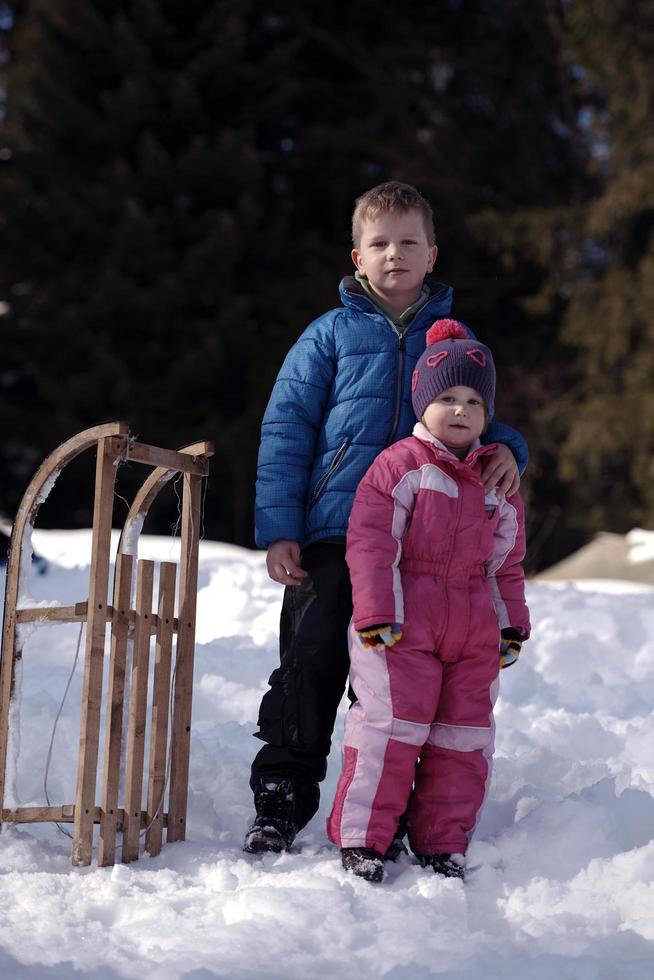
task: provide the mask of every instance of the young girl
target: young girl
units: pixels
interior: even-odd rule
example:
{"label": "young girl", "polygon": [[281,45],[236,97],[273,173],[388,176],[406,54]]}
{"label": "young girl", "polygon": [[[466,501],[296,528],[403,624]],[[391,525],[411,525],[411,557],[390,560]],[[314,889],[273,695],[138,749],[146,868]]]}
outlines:
{"label": "young girl", "polygon": [[531,629],[523,592],[524,518],[519,494],[503,500],[494,490],[485,494],[481,477],[482,458],[495,452],[495,446],[478,442],[494,412],[495,370],[490,349],[471,339],[458,321],[440,319],[427,332],[427,347],[413,372],[412,401],[418,421],[411,436],[382,451],[360,483],[349,523],[346,555],[353,587],[354,609],[350,631],[351,683],[358,699],[346,716],[342,771],[327,828],[330,839],[341,848],[344,869],[374,882],[384,877],[384,858],[402,815],[407,811],[409,842],[420,863],[441,874],[463,878],[466,850],[481,809],[490,777],[494,734],[492,711],[497,694],[499,668],[514,663]]}

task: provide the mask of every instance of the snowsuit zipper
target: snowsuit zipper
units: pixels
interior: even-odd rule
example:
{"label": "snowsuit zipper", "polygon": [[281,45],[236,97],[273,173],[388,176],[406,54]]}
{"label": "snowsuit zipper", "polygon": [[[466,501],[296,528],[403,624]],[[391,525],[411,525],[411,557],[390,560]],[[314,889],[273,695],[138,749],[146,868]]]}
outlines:
{"label": "snowsuit zipper", "polygon": [[443,573],[445,606],[444,611],[442,630],[438,639],[439,648],[447,634],[449,624],[451,599],[450,597],[451,585],[449,578],[450,567],[454,556],[455,548],[454,546],[462,508],[463,487],[461,485],[456,500],[456,507],[447,558],[446,565]]}

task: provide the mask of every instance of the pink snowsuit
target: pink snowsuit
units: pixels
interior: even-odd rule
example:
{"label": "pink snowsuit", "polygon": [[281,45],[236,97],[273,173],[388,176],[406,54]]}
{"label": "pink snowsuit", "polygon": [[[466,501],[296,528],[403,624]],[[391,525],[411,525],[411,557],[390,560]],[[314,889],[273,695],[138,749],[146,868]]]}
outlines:
{"label": "pink snowsuit", "polygon": [[[358,699],[346,715],[342,769],[327,829],[330,840],[341,847],[370,847],[384,854],[409,803],[409,841],[417,855],[465,852],[481,809],[490,777],[494,734],[492,712],[498,689],[500,628],[511,626],[526,639],[531,629],[524,594],[524,514],[519,494],[500,501],[494,490],[484,495],[479,457],[495,452],[495,445],[477,447],[461,462],[418,422],[412,436],[391,446],[377,458],[358,487],[348,529],[347,556],[353,587],[354,613],[350,629],[351,683]],[[402,623],[402,640],[380,652],[363,646],[356,630],[383,623]]]}

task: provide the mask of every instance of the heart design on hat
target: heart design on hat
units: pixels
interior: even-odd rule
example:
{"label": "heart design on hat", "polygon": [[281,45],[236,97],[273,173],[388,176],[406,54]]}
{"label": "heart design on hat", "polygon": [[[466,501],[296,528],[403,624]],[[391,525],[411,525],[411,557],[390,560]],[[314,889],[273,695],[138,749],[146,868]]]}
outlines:
{"label": "heart design on hat", "polygon": [[441,351],[437,353],[428,357],[426,362],[429,367],[436,367],[440,363],[449,356],[447,351]]}
{"label": "heart design on hat", "polygon": [[492,354],[483,343],[470,336],[470,332],[457,320],[441,319],[434,322],[426,334],[426,349],[417,361],[412,378],[412,407],[417,418],[421,419],[427,406],[446,390],[460,386],[471,388],[478,392],[484,402],[489,418],[493,416],[496,377]]}
{"label": "heart design on hat", "polygon": [[476,348],[465,352],[466,356],[468,357],[481,367],[484,368],[486,367],[486,354],[481,350]]}

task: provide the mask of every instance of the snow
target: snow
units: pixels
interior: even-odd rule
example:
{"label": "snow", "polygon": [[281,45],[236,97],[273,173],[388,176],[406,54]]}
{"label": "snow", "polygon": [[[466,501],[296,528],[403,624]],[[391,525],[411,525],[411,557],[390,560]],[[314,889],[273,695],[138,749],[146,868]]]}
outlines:
{"label": "snow", "polygon": [[629,547],[628,561],[635,563],[639,563],[652,560],[654,557],[654,533],[638,528],[633,528],[626,536],[626,541]]}
{"label": "snow", "polygon": [[[240,850],[250,815],[249,764],[260,743],[253,739],[258,704],[275,661],[281,589],[266,577],[263,553],[203,541],[201,554],[187,842],[165,845],[159,857],[104,869],[71,867],[70,841],[52,825],[5,825],[0,838],[0,975],[12,978],[56,977],[259,980],[356,977],[413,980],[441,977],[457,980],[649,980],[654,974],[654,595],[634,583],[530,584],[527,591],[535,631],[518,664],[503,673],[497,713],[497,747],[492,787],[469,857],[467,882],[442,879],[405,857],[389,867],[385,883],[376,886],[346,875],[323,830],[339,768],[343,702],[319,816],[300,835],[292,854],[251,857]],[[28,636],[23,661],[20,744],[14,793],[22,805],[44,803],[44,770],[53,725],[73,665],[79,625],[40,625]],[[34,548],[51,563],[47,575],[31,575],[30,588],[36,602],[74,603],[87,597],[89,532],[33,531]],[[80,661],[59,721],[48,779],[48,793],[53,803],[74,803],[82,666]],[[170,560],[176,556],[170,538],[143,538],[140,557]]]}

